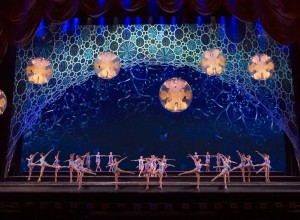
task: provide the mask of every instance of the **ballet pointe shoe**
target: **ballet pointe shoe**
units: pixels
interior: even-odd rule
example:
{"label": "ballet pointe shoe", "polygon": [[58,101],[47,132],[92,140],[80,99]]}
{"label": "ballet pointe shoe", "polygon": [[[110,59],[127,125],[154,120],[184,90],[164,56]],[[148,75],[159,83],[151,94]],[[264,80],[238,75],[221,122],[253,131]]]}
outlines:
{"label": "ballet pointe shoe", "polygon": [[160,190],[164,190],[163,189],[160,185],[159,188]]}
{"label": "ballet pointe shoe", "polygon": [[145,189],[145,191],[149,190],[149,189],[148,185]]}
{"label": "ballet pointe shoe", "polygon": [[198,187],[195,188],[197,189],[195,190],[200,191],[200,188]]}
{"label": "ballet pointe shoe", "polygon": [[115,187],[115,191],[118,191],[119,189],[119,187]]}
{"label": "ballet pointe shoe", "polygon": [[227,186],[224,186],[224,189],[227,190],[228,190]]}
{"label": "ballet pointe shoe", "polygon": [[41,181],[40,177],[37,181],[37,182],[41,182]]}

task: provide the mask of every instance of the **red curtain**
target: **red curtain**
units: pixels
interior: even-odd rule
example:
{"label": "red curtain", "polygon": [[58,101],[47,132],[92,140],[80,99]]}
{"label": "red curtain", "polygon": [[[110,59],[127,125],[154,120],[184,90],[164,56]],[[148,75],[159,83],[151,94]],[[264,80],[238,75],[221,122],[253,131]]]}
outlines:
{"label": "red curtain", "polygon": [[[150,0],[132,0],[127,2],[120,0],[9,0],[2,4],[0,10],[0,63],[6,52],[8,45],[18,46],[27,44],[33,38],[42,18],[44,18],[51,22],[58,23],[62,23],[72,18],[79,10],[89,16],[96,18],[102,16],[110,9],[117,9],[121,8],[129,12],[136,11],[148,5]],[[200,15],[208,15],[214,13],[222,7],[241,20],[248,22],[260,19],[262,26],[273,39],[283,44],[292,44],[298,42],[300,46],[300,0],[204,0],[156,0],[157,6],[164,11],[171,14],[176,12],[186,6],[187,4]]]}

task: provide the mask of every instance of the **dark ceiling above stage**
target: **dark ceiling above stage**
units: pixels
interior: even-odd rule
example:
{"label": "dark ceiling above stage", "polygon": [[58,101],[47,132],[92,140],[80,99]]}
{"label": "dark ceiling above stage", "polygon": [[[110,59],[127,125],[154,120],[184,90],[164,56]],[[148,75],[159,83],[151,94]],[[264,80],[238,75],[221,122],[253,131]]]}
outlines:
{"label": "dark ceiling above stage", "polygon": [[0,11],[0,62],[1,62],[9,45],[17,46],[27,44],[33,38],[43,16],[47,22],[62,23],[76,16],[97,18],[101,16],[108,17],[113,17],[117,16],[121,18],[125,16],[135,16],[152,17],[172,15],[184,18],[181,22],[190,22],[193,16],[202,15],[225,15],[229,13],[244,21],[253,21],[260,19],[263,27],[270,36],[277,41],[283,44],[292,44],[297,42],[300,44],[300,0],[194,0],[111,0],[47,0],[43,1],[39,0],[11,0],[1,4]]}

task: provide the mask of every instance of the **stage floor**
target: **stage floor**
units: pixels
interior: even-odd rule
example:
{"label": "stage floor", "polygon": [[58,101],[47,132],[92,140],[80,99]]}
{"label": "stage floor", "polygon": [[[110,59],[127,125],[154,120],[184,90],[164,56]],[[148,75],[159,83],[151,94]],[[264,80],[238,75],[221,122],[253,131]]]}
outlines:
{"label": "stage floor", "polygon": [[194,175],[183,176],[177,177],[178,172],[169,172],[168,177],[163,178],[163,190],[158,189],[158,177],[150,177],[150,189],[145,192],[145,178],[131,175],[120,175],[119,191],[114,191],[114,177],[112,173],[105,172],[99,173],[95,176],[85,175],[82,189],[78,190],[77,182],[69,183],[69,177],[67,172],[60,172],[57,183],[54,182],[53,172],[46,172],[42,182],[36,182],[39,172],[35,172],[30,182],[26,182],[27,176],[13,176],[0,183],[0,216],[5,218],[30,216],[34,219],[70,219],[99,219],[99,216],[105,216],[105,219],[113,219],[125,216],[135,219],[139,219],[145,215],[149,217],[165,217],[185,219],[186,217],[201,216],[216,219],[272,219],[276,217],[294,219],[300,219],[300,176],[287,176],[280,172],[271,172],[271,183],[265,183],[263,175],[258,175],[254,173],[250,183],[243,183],[239,172],[232,172],[231,181],[228,185],[228,190],[224,190],[223,179],[219,178],[214,182],[210,181],[218,172],[203,172],[201,178],[200,193],[196,189],[196,179]]}

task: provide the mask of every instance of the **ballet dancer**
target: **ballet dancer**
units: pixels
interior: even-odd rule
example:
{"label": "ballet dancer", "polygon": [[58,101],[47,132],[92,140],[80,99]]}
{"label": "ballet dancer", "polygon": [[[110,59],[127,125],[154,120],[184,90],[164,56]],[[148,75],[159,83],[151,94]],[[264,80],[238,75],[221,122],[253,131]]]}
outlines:
{"label": "ballet dancer", "polygon": [[57,182],[57,180],[58,170],[61,168],[57,168],[61,166],[59,164],[60,160],[59,162],[59,156],[60,152],[59,150],[55,156],[54,161],[52,165],[56,167],[55,170],[55,180],[53,181]]}
{"label": "ballet dancer", "polygon": [[199,155],[205,157],[206,171],[207,172],[211,171],[210,170],[210,160],[211,156],[210,156],[209,152],[205,152],[207,153],[204,155]]}
{"label": "ballet dancer", "polygon": [[163,190],[162,185],[162,181],[163,175],[165,171],[167,165],[169,166],[173,166],[173,167],[175,166],[171,164],[167,164],[166,162],[166,158],[159,159],[161,158],[156,158],[156,159],[158,163],[158,168],[155,172],[156,176],[157,174],[159,178],[159,189],[162,190]]}
{"label": "ballet dancer", "polygon": [[265,173],[265,182],[270,182],[270,178],[269,178],[270,176],[271,162],[269,158],[269,155],[265,154],[261,154],[260,152],[256,151],[254,152],[258,153],[264,160],[265,161],[261,164],[257,164],[252,166],[254,167],[259,166],[263,167],[257,171],[256,174],[260,173],[262,171],[266,172]]}
{"label": "ballet dancer", "polygon": [[151,158],[146,158],[146,163],[144,164],[144,168],[143,172],[145,177],[146,177],[146,186],[145,190],[149,190],[149,186],[150,180],[149,180],[151,175],[153,175],[152,168],[152,163]]}
{"label": "ballet dancer", "polygon": [[114,158],[113,164],[112,162],[109,166],[112,166],[112,170],[115,176],[115,190],[118,190],[119,189],[118,184],[118,180],[119,176],[121,173],[126,174],[133,174],[133,175],[136,173],[129,171],[125,171],[121,169],[118,167],[121,162],[126,159],[128,158],[126,157],[123,158],[119,160],[118,158]]}
{"label": "ballet dancer", "polygon": [[78,165],[79,175],[78,186],[78,190],[80,190],[82,186],[84,173],[87,173],[92,175],[96,175],[96,173],[92,172],[90,169],[84,168],[84,157],[80,156],[76,159],[78,163]]}
{"label": "ballet dancer", "polygon": [[58,166],[49,165],[45,160],[46,158],[54,149],[52,149],[48,152],[46,152],[48,153],[44,155],[43,153],[40,153],[40,158],[39,160],[35,162],[35,164],[40,163],[37,165],[41,167],[40,172],[39,178],[37,182],[41,182],[41,179],[43,175],[44,169],[47,167],[53,168],[55,169],[60,167]]}
{"label": "ballet dancer", "polygon": [[231,169],[229,172],[231,172],[237,169],[240,169],[242,173],[243,182],[246,183],[245,178],[245,170],[246,158],[244,153],[241,154],[237,149],[236,152],[237,152],[239,156],[241,161],[239,165]]}
{"label": "ballet dancer", "polygon": [[196,190],[199,191],[200,191],[200,175],[202,166],[208,166],[207,164],[203,164],[202,165],[201,160],[200,158],[196,159],[190,154],[189,153],[187,157],[189,157],[194,161],[195,167],[193,170],[183,172],[178,174],[178,176],[189,174],[195,174],[197,179],[197,185]]}
{"label": "ballet dancer", "polygon": [[245,168],[248,174],[247,176],[248,178],[247,177],[248,182],[250,182],[251,174],[251,169],[254,168],[253,165],[252,158],[251,160],[251,155],[247,155],[246,160]]}
{"label": "ballet dancer", "polygon": [[221,170],[220,165],[221,167],[221,158],[220,153],[216,153],[218,154],[214,156],[216,159],[216,171],[220,172]]}
{"label": "ballet dancer", "polygon": [[156,176],[157,164],[157,160],[155,155],[151,155],[151,159],[150,157],[151,162],[152,176],[151,174],[152,178],[154,176]]}
{"label": "ballet dancer", "polygon": [[139,170],[140,171],[138,176],[140,177],[143,172],[144,168],[144,161],[147,161],[142,157],[144,156],[140,156],[140,158],[135,160],[130,160],[133,161],[138,161],[138,166],[137,167]]}
{"label": "ballet dancer", "polygon": [[91,164],[91,157],[90,152],[87,152],[85,155],[85,159],[84,157],[85,161],[85,164],[87,169],[91,170],[90,166]]}
{"label": "ballet dancer", "polygon": [[101,157],[105,157],[107,155],[101,155],[100,152],[96,152],[98,153],[95,155],[91,155],[96,157],[95,162],[96,160],[96,168],[95,172],[97,172],[99,169],[99,172],[102,172],[101,165],[100,167],[101,161]]}
{"label": "ballet dancer", "polygon": [[[227,162],[229,169],[230,171],[231,169],[231,165],[234,164],[232,163],[237,164],[237,162],[231,160],[231,156],[229,156],[231,155],[227,156]],[[230,172],[228,172],[227,177],[229,183],[230,181]]]}
{"label": "ballet dancer", "polygon": [[33,162],[33,161],[35,157],[39,152],[34,153],[36,154],[30,154],[28,159],[27,157],[26,160],[28,161],[27,165],[29,169],[29,173],[27,181],[30,181],[31,179],[33,169],[35,165]]}
{"label": "ballet dancer", "polygon": [[196,152],[194,152],[193,158],[196,159],[200,158],[199,157],[198,153]]}
{"label": "ballet dancer", "polygon": [[215,177],[211,180],[211,182],[215,181],[218,178],[222,176],[224,177],[224,186],[225,190],[229,189],[227,187],[227,178],[228,178],[227,176],[229,172],[228,160],[224,155],[220,154],[221,155],[221,159],[223,163],[224,164],[218,167],[222,168],[221,172]]}
{"label": "ballet dancer", "polygon": [[[175,160],[175,159],[166,158],[166,155],[163,155],[162,159],[166,164],[166,166],[164,168],[164,173],[163,173],[166,177],[167,175],[166,170],[169,165],[168,163],[167,165],[167,161],[170,160],[176,161]],[[171,166],[176,167],[174,165]]]}
{"label": "ballet dancer", "polygon": [[113,172],[112,168],[114,167],[110,166],[114,161],[114,157],[120,157],[120,155],[113,155],[111,151],[109,154],[110,155],[105,155],[108,156],[108,162],[107,166],[105,167],[109,167],[109,171],[108,169],[109,172]]}
{"label": "ballet dancer", "polygon": [[69,163],[68,167],[70,171],[70,181],[68,182],[72,183],[73,181],[73,173],[74,169],[78,174],[79,170],[77,168],[77,164],[76,166],[77,160],[75,164],[74,157],[75,153],[71,153],[70,155],[70,159],[69,160],[65,160],[64,162],[68,162]]}

